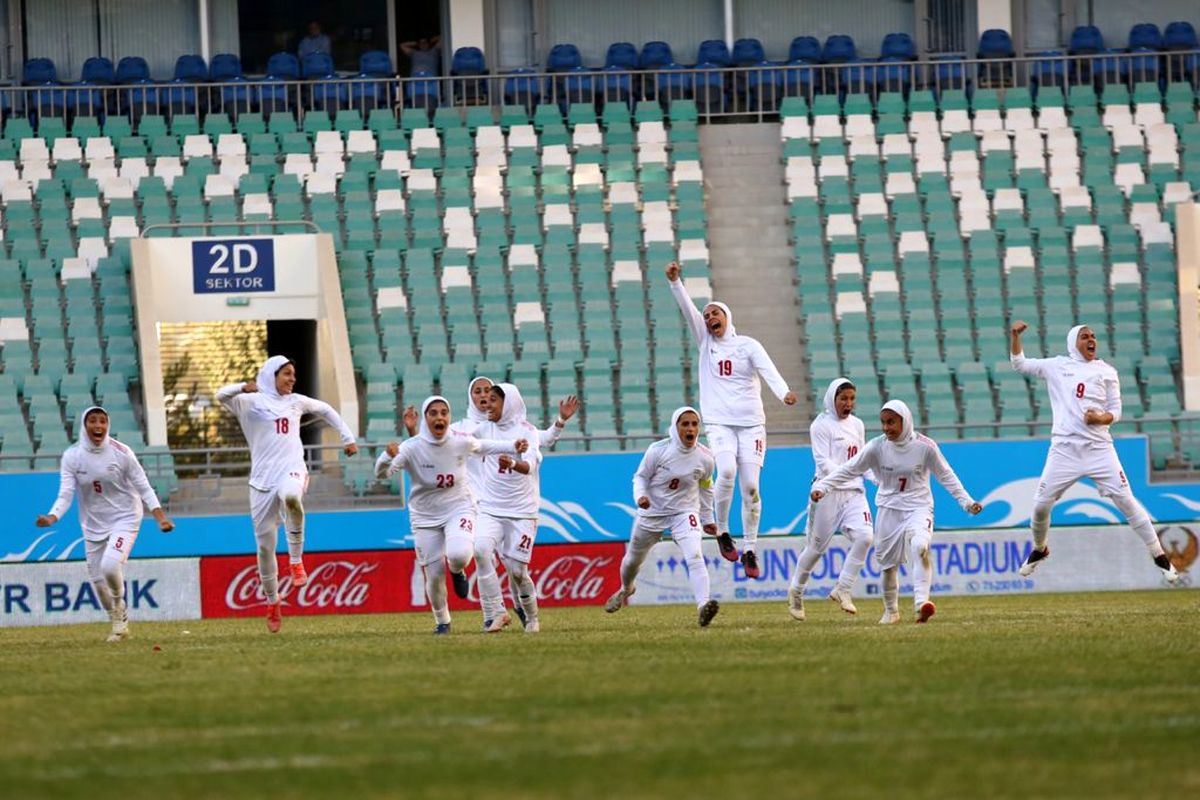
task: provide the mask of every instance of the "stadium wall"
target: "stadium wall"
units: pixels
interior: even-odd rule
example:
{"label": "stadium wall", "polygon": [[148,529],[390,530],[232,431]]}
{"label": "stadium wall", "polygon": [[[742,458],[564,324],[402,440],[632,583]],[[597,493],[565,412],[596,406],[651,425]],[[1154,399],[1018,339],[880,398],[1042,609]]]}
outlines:
{"label": "stadium wall", "polygon": [[[627,539],[634,510],[630,481],[642,454],[626,453],[548,456],[543,468],[539,544],[620,543]],[[1028,524],[1031,503],[1049,443],[1043,440],[945,443],[943,451],[969,491],[986,506],[980,517],[969,517],[935,484],[937,530],[1014,529]],[[58,476],[49,472],[0,477],[0,562],[75,561],[84,555],[74,508],[52,529],[36,529],[34,517],[50,506],[57,492]],[[306,515],[306,548],[310,552],[405,550],[413,547],[407,517],[397,497],[397,509],[324,512],[312,511]],[[134,551],[141,559],[235,555],[253,552],[253,537],[247,515],[178,517],[176,531],[164,535],[147,519]],[[806,524],[808,488],[812,477],[812,458],[808,447],[772,448],[762,478],[764,535],[802,533]],[[1192,524],[1200,515],[1200,483],[1149,483],[1147,439],[1136,437],[1118,440],[1117,447],[1132,488],[1157,524]],[[1091,485],[1080,483],[1070,489],[1055,508],[1053,521],[1056,526],[1117,525],[1122,521],[1118,510]],[[731,518],[740,519],[736,503]]]}
{"label": "stadium wall", "polygon": [[[1118,527],[1057,529],[1053,535],[1055,559],[1030,577],[1019,576],[1018,569],[1031,546],[1027,529],[942,532],[933,539],[934,597],[1167,588],[1158,570],[1149,562],[1139,541]],[[135,559],[126,566],[127,594],[132,616],[137,622],[262,616],[263,604],[253,555],[180,559]],[[427,612],[423,575],[410,549],[313,553],[306,557],[310,580],[300,589],[283,576],[279,589],[288,615]],[[80,563],[51,562],[0,565],[0,627],[97,622],[106,620]],[[543,608],[600,604],[620,586],[619,567],[624,547],[623,542],[538,546],[530,570]],[[723,560],[713,540],[705,541],[705,559],[712,579],[712,597],[722,602],[783,601],[804,541],[800,536],[760,540],[761,577],[749,579],[740,564]],[[693,599],[676,545],[664,541],[651,551],[638,578],[638,592],[629,601],[634,605],[690,604]],[[1199,578],[1200,522],[1160,528],[1160,537],[1182,575],[1179,586],[1190,586]],[[844,562],[848,547],[838,535],[812,574],[807,593],[814,599],[827,597]],[[869,557],[853,592],[857,598],[880,598],[880,575]],[[459,611],[478,610],[477,586],[471,566],[468,598],[450,597],[450,606]],[[902,568],[901,593],[911,593],[907,574]],[[280,574],[286,576],[285,556],[280,555]]]}

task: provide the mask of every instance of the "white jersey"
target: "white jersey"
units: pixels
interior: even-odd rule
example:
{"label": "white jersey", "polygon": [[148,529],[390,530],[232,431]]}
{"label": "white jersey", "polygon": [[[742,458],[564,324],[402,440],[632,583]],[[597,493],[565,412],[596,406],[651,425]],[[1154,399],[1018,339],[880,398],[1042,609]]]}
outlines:
{"label": "white jersey", "polygon": [[[538,443],[540,450],[554,445],[563,433],[563,429],[552,423],[549,428],[542,430],[531,427],[530,431],[522,434],[530,443],[531,450],[534,442]],[[484,457],[478,456],[470,459],[467,465],[467,476],[471,486],[476,493],[482,495],[486,471],[484,463]],[[481,421],[465,418],[452,424],[449,430],[461,434],[475,436],[482,425],[488,424],[486,420]],[[529,454],[524,454],[527,459]]]}
{"label": "white jersey", "polygon": [[333,408],[326,403],[300,394],[289,394],[271,403],[269,408],[256,403],[256,393],[243,393],[241,383],[220,388],[217,394],[218,401],[237,417],[250,450],[252,463],[249,486],[261,491],[272,491],[284,477],[307,475],[303,444],[300,435],[300,420],[303,415],[312,414],[322,418],[341,435],[343,444],[354,443],[354,437],[346,424]]}
{"label": "white jersey", "polygon": [[137,531],[143,519],[143,504],[152,511],[161,505],[132,449],[117,441],[107,437],[100,446],[93,445],[87,438],[66,449],[61,461],[59,493],[50,513],[60,519],[68,511],[77,492],[78,496],[80,525],[86,540],[101,541],[115,531]]}
{"label": "white jersey", "polygon": [[514,441],[481,440],[469,435],[448,431],[441,441],[434,443],[420,436],[409,439],[400,444],[396,458],[390,458],[385,451],[376,461],[376,477],[390,477],[402,468],[408,472],[410,483],[408,503],[411,526],[415,528],[435,528],[444,526],[456,512],[475,509],[475,502],[466,473],[466,464],[470,456],[481,453],[506,453],[515,456]]}
{"label": "white jersey", "polygon": [[877,481],[876,506],[908,512],[933,507],[933,499],[930,484],[930,474],[934,475],[964,509],[974,504],[973,498],[969,495],[933,440],[916,433],[907,443],[899,446],[882,436],[872,438],[858,455],[813,485],[814,489],[826,493],[840,485],[849,478],[862,475],[869,470],[873,471]]}
{"label": "white jersey", "polygon": [[1112,413],[1114,423],[1120,420],[1122,409],[1119,379],[1116,369],[1099,358],[1089,361],[1063,356],[1039,359],[1025,357],[1023,353],[1011,355],[1011,362],[1014,369],[1024,375],[1043,378],[1047,386],[1053,414],[1052,439],[1062,438],[1104,443],[1112,443],[1110,425],[1093,425],[1085,422],[1085,412],[1091,408]]}
{"label": "white jersey", "polygon": [[670,526],[670,520],[678,515],[699,513],[701,525],[714,523],[712,476],[715,469],[715,459],[710,450],[698,443],[689,449],[684,449],[671,439],[663,439],[649,446],[633,478],[633,492],[634,500],[644,496],[650,499],[650,508],[637,510],[638,524],[651,529],[664,529]]}
{"label": "white jersey", "polygon": [[479,489],[479,511],[496,517],[518,519],[537,519],[540,507],[540,469],[542,454],[538,445],[539,431],[527,421],[502,431],[497,424],[489,422],[480,425],[477,430],[479,436],[488,439],[526,438],[529,442],[529,449],[516,458],[527,463],[530,470],[528,474],[522,474],[511,468],[501,469],[498,454],[487,454],[470,460],[482,464],[482,477],[479,483],[472,483],[473,488]]}
{"label": "white jersey", "polygon": [[[811,448],[815,466],[814,481],[827,477],[862,451],[865,445],[865,427],[861,419],[852,414],[844,418],[825,413],[818,416],[810,426]],[[863,477],[853,476],[830,487],[833,491],[864,491]]]}
{"label": "white jersey", "polygon": [[736,335],[731,312],[727,312],[726,333],[720,338],[713,336],[706,327],[702,316],[687,293],[681,281],[670,281],[671,290],[699,347],[699,375],[701,412],[707,424],[741,427],[764,425],[766,420],[761,397],[760,375],[781,402],[789,391],[789,387],[760,343],[751,337]]}

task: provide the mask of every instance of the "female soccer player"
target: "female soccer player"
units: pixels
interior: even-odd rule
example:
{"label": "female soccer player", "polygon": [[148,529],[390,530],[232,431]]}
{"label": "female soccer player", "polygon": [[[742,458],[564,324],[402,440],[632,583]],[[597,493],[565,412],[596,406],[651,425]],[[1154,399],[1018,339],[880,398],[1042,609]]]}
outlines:
{"label": "female soccer player", "polygon": [[853,458],[814,484],[810,497],[813,503],[819,503],[824,496],[849,480],[871,470],[877,478],[879,488],[876,494],[877,515],[875,525],[876,557],[883,572],[884,613],[879,624],[898,623],[899,566],[910,561],[910,546],[913,556],[910,567],[913,576],[915,621],[923,624],[937,611],[929,596],[933,575],[930,547],[933,530],[933,501],[929,480],[930,472],[952,494],[966,512],[973,515],[980,513],[982,506],[972,499],[944,458],[935,442],[914,430],[911,413],[904,401],[892,400],[883,406],[880,416],[884,435],[874,438]]}
{"label": "female soccer player", "polygon": [[267,605],[267,625],[270,632],[277,633],[281,626],[281,602],[279,598],[276,552],[279,522],[285,522],[292,584],[296,587],[306,585],[308,577],[303,564],[304,512],[302,499],[309,480],[300,433],[300,419],[305,414],[317,414],[340,433],[346,455],[353,456],[358,450],[353,433],[335,410],[326,403],[294,392],[296,373],[294,362],[283,356],[272,356],[262,366],[255,381],[225,386],[216,393],[217,400],[237,418],[251,451],[250,498],[251,514],[256,539],[259,577]]}
{"label": "female soccer player", "polygon": [[1119,378],[1115,369],[1096,356],[1097,342],[1095,333],[1087,325],[1075,325],[1067,335],[1068,355],[1041,359],[1025,358],[1020,335],[1029,327],[1021,320],[1012,323],[1010,349],[1012,367],[1023,375],[1041,377],[1047,385],[1053,416],[1051,444],[1034,500],[1031,523],[1034,546],[1020,570],[1020,575],[1029,576],[1050,553],[1046,542],[1052,508],[1064,491],[1085,476],[1094,481],[1102,496],[1111,499],[1149,550],[1155,564],[1170,584],[1178,580],[1178,573],[1166,555],[1148,514],[1133,495],[1112,441],[1110,426],[1120,420],[1122,409]]}
{"label": "female soccer player", "polygon": [[491,386],[488,404],[488,421],[476,428],[476,435],[482,439],[509,440],[518,437],[528,439],[531,445],[519,461],[507,454],[487,455],[471,462],[482,462],[481,478],[472,484],[479,494],[479,514],[475,540],[476,574],[486,632],[498,632],[510,623],[495,566],[495,555],[499,554],[514,586],[513,599],[527,634],[540,632],[536,589],[528,570],[536,537],[540,498],[540,467],[542,456],[537,443],[539,431],[526,420],[526,406],[518,388],[512,384],[502,383]]}
{"label": "female soccer player", "polygon": [[95,592],[111,621],[111,632],[106,641],[117,642],[127,638],[129,630],[124,590],[123,567],[137,538],[143,517],[143,504],[150,510],[161,531],[169,533],[175,526],[166,515],[137,458],[127,446],[108,437],[109,417],[104,407],[91,406],[81,414],[77,442],[66,450],[61,460],[59,493],[52,509],[35,520],[38,527],[52,527],[69,509],[78,490],[79,519],[85,543],[87,570]]}
{"label": "female soccer player", "polygon": [[722,556],[731,561],[739,559],[728,525],[735,477],[739,475],[744,548],[741,560],[747,577],[758,578],[760,570],[755,552],[761,509],[759,478],[766,450],[765,416],[760,392],[760,375],[783,404],[794,405],[797,399],[759,342],[755,339],[736,334],[731,310],[724,303],[714,302],[707,304],[701,316],[680,280],[680,266],[673,262],[667,266],[666,273],[672,292],[699,348],[699,374],[701,409],[705,415],[707,440],[715,456],[718,474],[715,492],[715,514],[719,532],[718,541]]}
{"label": "female soccer player", "polygon": [[449,634],[451,620],[448,607],[443,558],[447,561],[452,572],[461,574],[474,552],[473,542],[476,518],[476,504],[467,479],[465,464],[470,456],[478,454],[521,454],[529,448],[528,440],[504,441],[481,440],[467,434],[450,432],[450,405],[444,397],[435,394],[421,404],[419,435],[400,444],[390,443],[376,462],[376,477],[390,477],[401,469],[407,470],[410,482],[408,508],[417,557],[425,576],[426,592],[436,621],[435,634]]}
{"label": "female soccer player", "polygon": [[[789,612],[796,620],[805,620],[803,593],[813,568],[828,548],[834,533],[840,530],[850,542],[850,548],[836,585],[829,593],[829,599],[840,604],[843,611],[852,614],[858,613],[850,595],[873,541],[871,518],[861,477],[854,477],[832,488],[833,496],[820,505],[813,503],[809,505],[806,546],[800,555],[789,588]],[[840,377],[830,383],[824,397],[824,412],[815,419],[810,427],[811,448],[815,464],[815,480],[820,480],[851,459],[863,449],[865,442],[864,423],[854,414],[856,390],[850,380]]]}
{"label": "female soccer player", "polygon": [[699,412],[685,405],[673,412],[668,439],[657,441],[648,448],[633,478],[633,494],[639,510],[620,569],[622,587],[609,597],[604,606],[606,612],[614,613],[622,608],[636,589],[635,580],[643,562],[652,547],[668,532],[683,554],[689,580],[698,609],[698,622],[701,627],[707,627],[719,611],[719,602],[710,598],[710,582],[701,547],[701,530],[710,535],[716,534],[713,511],[712,473],[717,466],[713,454],[698,442],[701,422]]}

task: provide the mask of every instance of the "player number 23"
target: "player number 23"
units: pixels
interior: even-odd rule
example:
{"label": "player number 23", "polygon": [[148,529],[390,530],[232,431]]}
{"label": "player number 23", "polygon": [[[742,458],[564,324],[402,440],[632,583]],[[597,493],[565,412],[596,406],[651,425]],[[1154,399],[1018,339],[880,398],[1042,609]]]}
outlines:
{"label": "player number 23", "polygon": [[447,473],[445,474],[438,474],[435,476],[436,484],[436,488],[440,489],[447,488],[452,488],[455,484],[455,475],[452,473]]}

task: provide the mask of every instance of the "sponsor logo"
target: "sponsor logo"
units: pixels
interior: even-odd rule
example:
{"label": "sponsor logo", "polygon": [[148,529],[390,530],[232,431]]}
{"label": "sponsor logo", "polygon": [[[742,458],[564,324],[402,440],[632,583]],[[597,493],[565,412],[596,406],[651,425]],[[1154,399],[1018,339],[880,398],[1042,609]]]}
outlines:
{"label": "sponsor logo", "polygon": [[[412,608],[395,588],[401,585],[414,560],[412,551],[389,550],[348,553],[311,554],[305,557],[309,581],[302,587],[295,586],[290,575],[287,556],[278,556],[279,598],[291,614],[372,613],[404,611]],[[214,557],[201,559],[201,590],[202,612],[204,617],[256,616],[264,613],[265,599],[254,557]]]}
{"label": "sponsor logo", "polygon": [[1177,525],[1159,528],[1157,533],[1167,555],[1173,566],[1181,573],[1185,573],[1200,556],[1200,540],[1191,528]]}
{"label": "sponsor logo", "polygon": [[274,241],[265,239],[196,240],[192,242],[193,289],[196,294],[215,293],[238,293],[271,292],[275,290]]}

